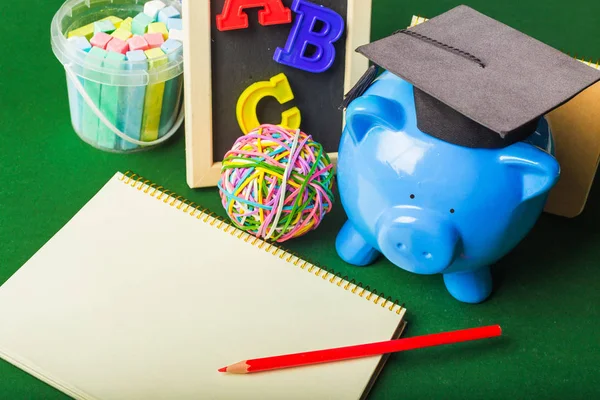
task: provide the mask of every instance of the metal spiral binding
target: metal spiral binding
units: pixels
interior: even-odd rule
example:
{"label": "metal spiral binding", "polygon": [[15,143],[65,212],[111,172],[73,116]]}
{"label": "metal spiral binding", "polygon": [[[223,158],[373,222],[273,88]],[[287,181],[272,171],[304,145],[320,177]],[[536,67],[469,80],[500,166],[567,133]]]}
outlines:
{"label": "metal spiral binding", "polygon": [[597,70],[600,70],[600,60],[598,60],[594,63],[592,59],[588,59],[590,60],[588,61],[584,58],[578,58],[576,54],[575,56],[572,57],[586,65],[593,68]]}
{"label": "metal spiral binding", "polygon": [[404,304],[400,305],[398,301],[370,289],[368,285],[363,287],[362,281],[358,283],[353,279],[349,279],[348,276],[341,277],[332,270],[312,263],[304,259],[299,255],[284,249],[276,244],[265,241],[239,229],[220,217],[199,205],[189,201],[173,192],[155,184],[148,180],[131,172],[127,172],[119,179],[125,184],[179,210],[220,230],[246,242],[304,270],[316,276],[361,297],[399,315],[404,313]]}

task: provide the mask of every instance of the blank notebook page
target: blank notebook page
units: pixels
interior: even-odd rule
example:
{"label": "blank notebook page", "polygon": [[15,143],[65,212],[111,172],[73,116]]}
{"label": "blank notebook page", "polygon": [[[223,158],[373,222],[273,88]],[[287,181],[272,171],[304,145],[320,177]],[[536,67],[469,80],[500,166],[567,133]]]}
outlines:
{"label": "blank notebook page", "polygon": [[395,337],[403,324],[404,308],[378,297],[323,271],[267,244],[255,240],[214,219],[144,185],[118,173],[80,212],[0,288],[0,357],[75,398],[82,399],[309,399],[313,398],[358,399],[364,395],[376,374],[382,357],[378,357],[249,375],[228,375],[217,372],[218,368],[246,359],[387,340]]}

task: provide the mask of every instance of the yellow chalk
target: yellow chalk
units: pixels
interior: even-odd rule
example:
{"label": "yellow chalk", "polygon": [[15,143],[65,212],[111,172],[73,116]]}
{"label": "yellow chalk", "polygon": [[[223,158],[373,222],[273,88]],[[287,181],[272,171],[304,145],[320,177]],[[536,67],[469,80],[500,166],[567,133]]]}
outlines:
{"label": "yellow chalk", "polygon": [[[89,41],[94,35],[94,23],[89,24],[77,29],[70,31],[67,36],[69,38],[80,36],[86,37]],[[100,20],[100,21],[109,20],[115,25],[115,28],[119,29],[123,21],[122,19],[114,16],[110,16]]]}
{"label": "yellow chalk", "polygon": [[69,39],[73,37],[79,37],[77,36],[86,37],[90,41],[94,34],[94,27],[93,23],[88,25],[84,26],[69,32],[68,37]]}
{"label": "yellow chalk", "polygon": [[130,38],[134,35],[129,31],[125,30],[121,28],[119,28],[110,35],[112,36],[119,39],[123,41],[128,41],[126,40]]}
{"label": "yellow chalk", "polygon": [[156,60],[160,58],[166,58],[164,52],[159,48],[155,48],[147,50],[146,49],[145,53],[147,57],[151,62],[150,68],[160,66],[156,64],[155,65]]}
{"label": "yellow chalk", "polygon": [[156,22],[151,24],[148,26],[148,33],[160,33],[162,34],[165,41],[169,38],[169,31],[165,23],[160,22]]}
{"label": "yellow chalk", "polygon": [[[158,140],[165,85],[165,81],[157,84],[149,85],[147,89],[146,94],[142,124],[141,141],[148,142]],[[145,51],[145,53],[149,61],[148,64],[150,71],[163,65],[168,63],[168,59],[160,48],[155,48]]]}
{"label": "yellow chalk", "polygon": [[132,24],[133,18],[129,17],[122,22],[119,28],[120,29],[132,32]]}

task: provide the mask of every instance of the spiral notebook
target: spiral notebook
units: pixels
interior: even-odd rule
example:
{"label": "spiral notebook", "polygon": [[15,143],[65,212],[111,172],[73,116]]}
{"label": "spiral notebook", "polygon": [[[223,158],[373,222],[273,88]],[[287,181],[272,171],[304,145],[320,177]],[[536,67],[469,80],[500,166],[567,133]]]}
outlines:
{"label": "spiral notebook", "polygon": [[216,369],[239,360],[386,340],[398,337],[404,326],[404,308],[394,301],[308,262],[273,245],[254,238],[147,180],[117,173],[84,208],[0,288],[0,357],[76,399],[304,399],[310,398],[351,399],[365,398],[385,361],[385,356],[245,376],[221,374]]}

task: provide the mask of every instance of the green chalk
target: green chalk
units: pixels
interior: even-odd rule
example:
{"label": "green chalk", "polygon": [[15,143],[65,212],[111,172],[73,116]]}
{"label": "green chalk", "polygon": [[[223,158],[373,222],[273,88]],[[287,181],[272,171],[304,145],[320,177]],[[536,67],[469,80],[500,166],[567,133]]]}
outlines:
{"label": "green chalk", "polygon": [[[69,38],[80,36],[85,37],[89,40],[94,36],[94,22],[69,32],[67,36]],[[110,21],[116,28],[120,27],[123,21],[121,18],[110,16],[99,20],[102,21]]]}
{"label": "green chalk", "polygon": [[[116,126],[119,116],[119,102],[125,89],[118,86],[108,85],[104,84],[101,90],[101,105],[100,110],[111,123]],[[105,124],[100,121],[97,138],[98,146],[108,149],[117,149],[118,138]],[[126,59],[125,55],[113,52],[109,52],[104,61],[104,67],[108,69],[120,70],[124,65],[122,62]]]}
{"label": "green chalk", "polygon": [[[92,109],[84,102],[82,122],[82,134],[86,140],[95,145],[97,144],[98,131],[99,127],[99,119]],[[86,75],[93,72],[88,70],[100,68],[104,65],[104,61],[108,53],[104,50],[94,46],[86,56],[84,70]],[[84,86],[85,91],[97,107],[100,108],[101,104],[101,95],[102,85],[98,83],[85,79]]]}
{"label": "green chalk", "polygon": [[[178,115],[178,111],[181,105],[182,77],[180,76],[170,80],[165,83],[165,87],[163,99],[159,132],[159,137],[163,137],[172,127]],[[182,43],[175,40],[167,40],[161,47],[162,51],[167,55],[169,61],[175,61],[179,57],[182,50]]]}
{"label": "green chalk", "polygon": [[[122,101],[120,114],[117,127],[130,137],[136,140],[141,140],[141,134],[146,92],[146,86],[133,86],[127,88],[125,95]],[[128,60],[132,62],[127,65],[127,70],[136,70],[147,71],[148,67],[147,62],[147,58],[144,51],[139,50],[126,53]],[[121,148],[124,150],[132,150],[140,147],[122,139]]]}
{"label": "green chalk", "polygon": [[143,36],[146,32],[149,25],[154,22],[152,18],[142,12],[135,17],[133,18],[132,25],[132,33],[135,35],[141,35]]}
{"label": "green chalk", "polygon": [[102,20],[94,23],[94,34],[96,34],[100,32],[103,32],[109,34],[113,33],[116,29],[115,25],[109,20]]}

